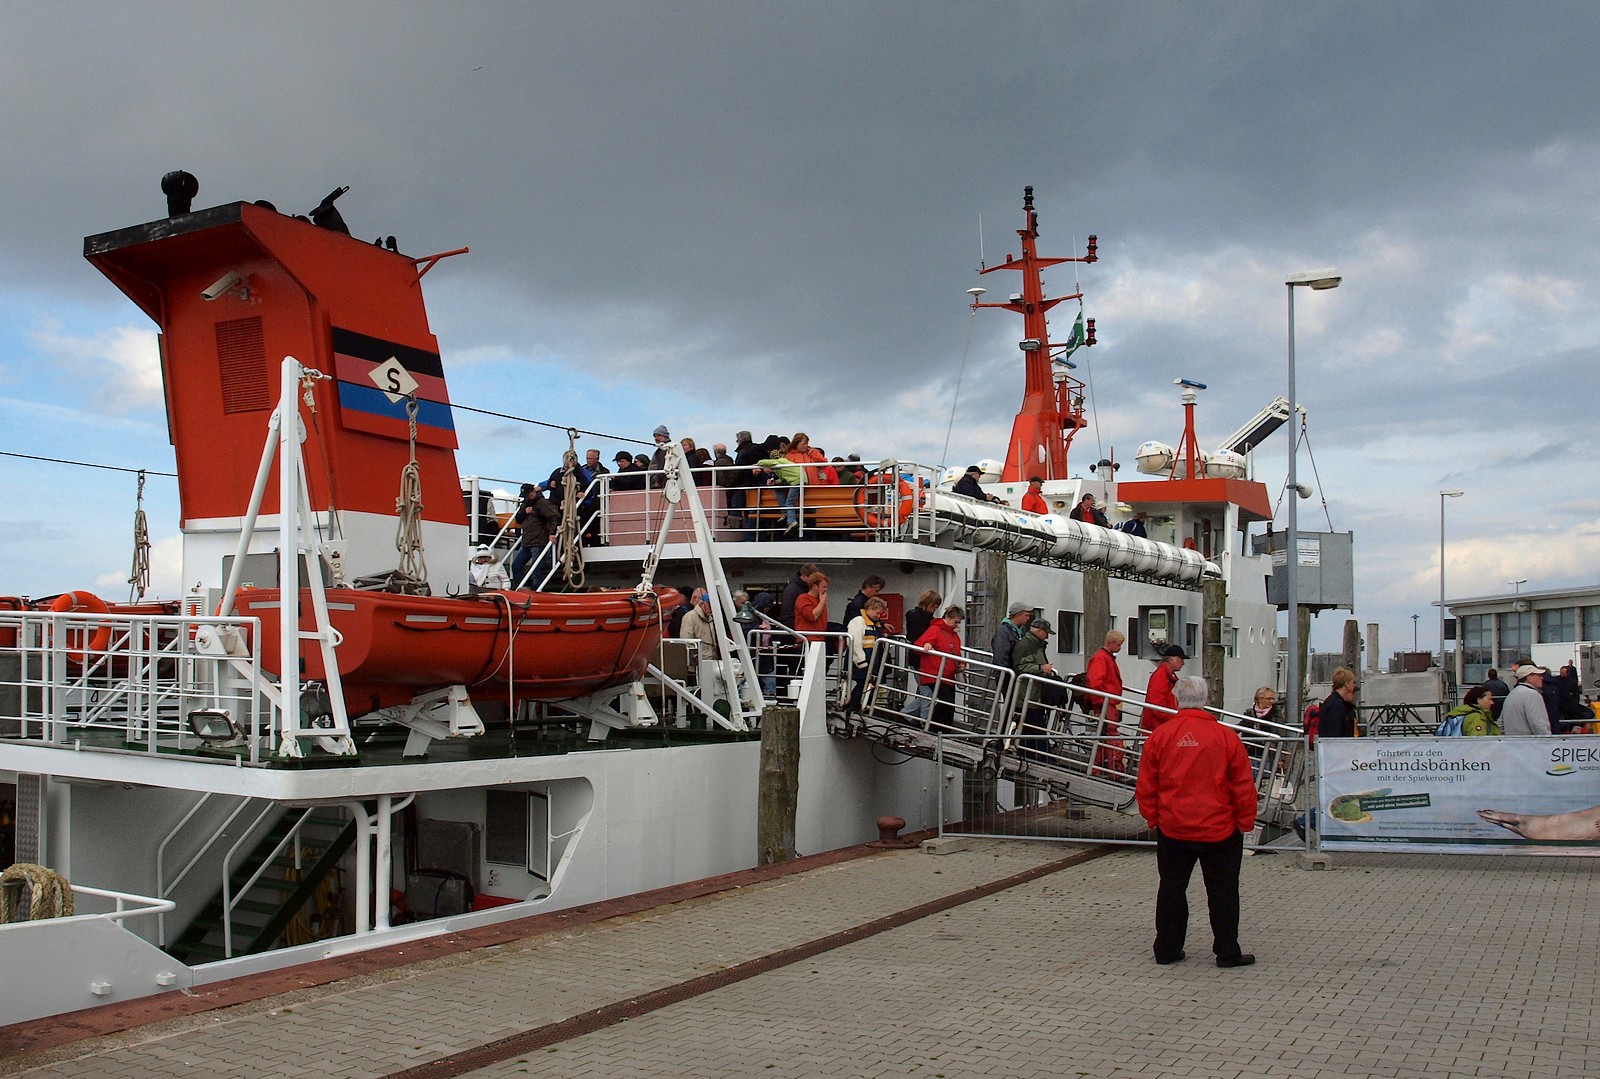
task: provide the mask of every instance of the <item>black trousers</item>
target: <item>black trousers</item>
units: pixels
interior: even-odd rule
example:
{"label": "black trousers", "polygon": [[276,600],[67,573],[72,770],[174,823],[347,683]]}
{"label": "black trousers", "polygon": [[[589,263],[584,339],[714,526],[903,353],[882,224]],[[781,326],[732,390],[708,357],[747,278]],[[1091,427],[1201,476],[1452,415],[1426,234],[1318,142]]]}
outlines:
{"label": "black trousers", "polygon": [[1236,832],[1231,838],[1216,842],[1200,842],[1174,839],[1158,831],[1156,835],[1156,855],[1160,881],[1156,906],[1156,933],[1154,952],[1156,959],[1174,959],[1183,952],[1189,917],[1187,890],[1196,861],[1200,864],[1207,895],[1215,956],[1231,958],[1241,953],[1238,937],[1239,910],[1239,878],[1243,853],[1243,834]]}

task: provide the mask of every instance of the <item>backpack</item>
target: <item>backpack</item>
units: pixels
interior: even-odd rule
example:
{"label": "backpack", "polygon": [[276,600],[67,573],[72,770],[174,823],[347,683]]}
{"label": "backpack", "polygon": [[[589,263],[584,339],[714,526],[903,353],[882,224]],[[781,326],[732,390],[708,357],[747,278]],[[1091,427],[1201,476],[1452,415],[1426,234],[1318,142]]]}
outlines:
{"label": "backpack", "polygon": [[1099,699],[1081,691],[1088,687],[1088,677],[1086,671],[1068,675],[1065,680],[1068,687],[1067,703],[1070,708],[1080,711],[1091,711]]}
{"label": "backpack", "polygon": [[1303,714],[1303,729],[1310,745],[1314,745],[1318,736],[1320,721],[1320,703],[1313,702],[1307,705]]}
{"label": "backpack", "polygon": [[1463,736],[1463,728],[1464,713],[1455,713],[1446,716],[1434,731],[1437,737]]}

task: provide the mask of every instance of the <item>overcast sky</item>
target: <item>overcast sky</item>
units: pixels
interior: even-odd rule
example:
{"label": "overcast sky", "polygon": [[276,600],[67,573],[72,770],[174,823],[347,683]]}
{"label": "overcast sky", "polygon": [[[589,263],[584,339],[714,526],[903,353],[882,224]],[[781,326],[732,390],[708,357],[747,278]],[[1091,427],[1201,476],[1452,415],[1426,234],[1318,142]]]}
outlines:
{"label": "overcast sky", "polygon": [[[1467,490],[1447,506],[1452,597],[1593,583],[1600,541],[1594,458],[1600,121],[1593,61],[1600,11],[1594,4],[836,3],[71,4],[9,1],[0,6],[0,451],[171,470],[151,325],[81,258],[81,237],[164,216],[159,176],[180,167],[200,177],[199,207],[256,198],[302,213],[343,183],[342,212],[359,238],[393,234],[408,255],[470,246],[424,281],[456,402],[642,438],[659,421],[708,445],[737,430],[807,431],[830,452],[939,461],[957,376],[965,367],[949,464],[999,456],[1022,390],[1017,318],[966,309],[981,244],[991,264],[1015,247],[1023,185],[1035,186],[1046,254],[1074,254],[1097,232],[1101,262],[1046,278],[1052,295],[1083,288],[1102,343],[1086,356],[1099,424],[1074,443],[1074,472],[1112,451],[1127,463],[1142,440],[1177,441],[1183,425],[1173,377],[1201,380],[1200,442],[1212,445],[1285,388],[1285,274],[1334,265],[1345,275],[1338,291],[1297,294],[1298,396],[1309,416],[1301,526],[1355,532],[1358,620],[1383,625],[1383,651],[1437,641],[1440,488]],[[0,591],[42,594],[76,586],[125,593],[135,484],[131,476],[0,458]],[[461,471],[511,479],[547,474],[562,446],[533,428],[461,414]],[[173,481],[153,476],[146,494],[163,593],[177,591]],[[1278,491],[1289,450],[1281,432],[1258,453],[1256,476]],[[1345,613],[1319,617],[1313,644],[1335,648]]]}

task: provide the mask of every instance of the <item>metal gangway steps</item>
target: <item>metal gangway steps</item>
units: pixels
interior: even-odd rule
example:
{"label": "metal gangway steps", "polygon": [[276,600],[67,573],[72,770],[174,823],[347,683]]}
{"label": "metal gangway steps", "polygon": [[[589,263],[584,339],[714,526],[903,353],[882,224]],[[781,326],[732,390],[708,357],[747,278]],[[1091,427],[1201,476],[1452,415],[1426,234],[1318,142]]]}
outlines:
{"label": "metal gangway steps", "polygon": [[[831,711],[835,732],[864,736],[906,754],[935,760],[989,780],[1007,780],[1060,798],[1136,815],[1135,786],[1143,739],[1137,709],[1171,710],[1142,702],[1139,694],[1105,694],[1050,678],[1015,672],[969,654],[963,657],[924,652],[903,639],[890,637],[877,641],[860,710],[846,715],[842,702],[849,686],[844,676]],[[1298,729],[1217,709],[1209,709],[1243,738],[1255,768],[1259,821],[1272,821],[1291,805],[1295,782],[1303,757],[1304,738]],[[932,686],[921,685],[918,675],[924,655],[949,661]],[[1102,700],[1119,702],[1122,712],[1119,724],[1106,724],[1098,714]]]}

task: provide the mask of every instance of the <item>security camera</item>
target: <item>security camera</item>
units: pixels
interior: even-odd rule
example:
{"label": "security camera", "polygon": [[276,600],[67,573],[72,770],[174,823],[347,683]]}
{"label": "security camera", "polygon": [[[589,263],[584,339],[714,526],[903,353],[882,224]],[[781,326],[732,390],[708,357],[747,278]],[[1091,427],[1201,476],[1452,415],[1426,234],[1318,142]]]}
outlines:
{"label": "security camera", "polygon": [[247,287],[244,277],[236,271],[230,271],[201,292],[201,296],[206,302],[214,301],[231,291],[235,289],[239,290],[242,298],[248,294]]}

